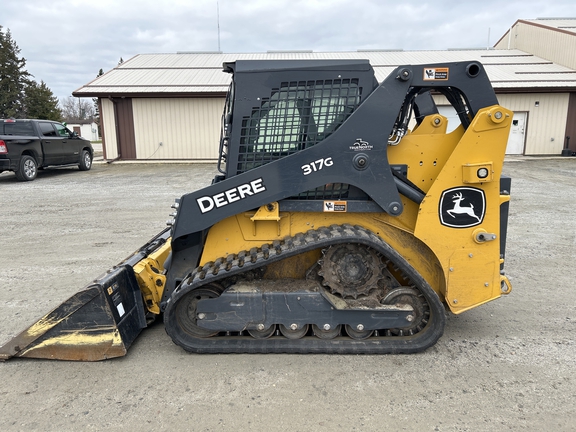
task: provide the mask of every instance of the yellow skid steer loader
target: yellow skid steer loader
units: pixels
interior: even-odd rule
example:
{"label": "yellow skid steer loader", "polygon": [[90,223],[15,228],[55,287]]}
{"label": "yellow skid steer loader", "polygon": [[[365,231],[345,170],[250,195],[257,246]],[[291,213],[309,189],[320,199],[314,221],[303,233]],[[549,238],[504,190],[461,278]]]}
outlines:
{"label": "yellow skid steer loader", "polygon": [[[503,270],[511,179],[501,173],[512,113],[499,105],[483,66],[475,61],[398,67],[379,85],[367,60],[252,61],[224,63],[224,71],[233,75],[223,114],[217,175],[210,186],[177,198],[169,226],[144,246],[0,348],[0,358],[23,357],[93,361],[125,355],[134,338],[156,317],[162,317],[169,337],[186,351],[198,353],[419,353],[436,343],[443,333],[447,309],[456,315],[512,291]],[[438,105],[452,105],[460,123],[449,131],[447,118],[439,114]]]}

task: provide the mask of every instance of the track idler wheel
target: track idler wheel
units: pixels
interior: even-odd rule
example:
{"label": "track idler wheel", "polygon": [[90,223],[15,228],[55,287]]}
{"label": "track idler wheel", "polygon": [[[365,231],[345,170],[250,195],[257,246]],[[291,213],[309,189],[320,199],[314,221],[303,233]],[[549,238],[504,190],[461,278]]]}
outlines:
{"label": "track idler wheel", "polygon": [[410,326],[406,328],[393,330],[392,334],[403,336],[412,335],[422,330],[426,325],[430,316],[430,308],[424,297],[417,289],[410,287],[400,287],[390,291],[381,301],[382,304],[392,305],[397,304],[406,304],[412,307],[414,311]]}
{"label": "track idler wheel", "polygon": [[178,323],[183,331],[193,337],[204,338],[215,336],[219,332],[197,326],[197,320],[203,318],[198,316],[196,311],[198,302],[204,299],[216,298],[220,296],[224,290],[222,286],[216,283],[211,283],[191,291],[184,296],[177,304],[175,312]]}

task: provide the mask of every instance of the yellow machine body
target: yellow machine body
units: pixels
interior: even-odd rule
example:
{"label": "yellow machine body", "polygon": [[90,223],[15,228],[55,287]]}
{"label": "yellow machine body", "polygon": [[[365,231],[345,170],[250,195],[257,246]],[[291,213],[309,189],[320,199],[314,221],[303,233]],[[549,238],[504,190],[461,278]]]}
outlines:
{"label": "yellow machine body", "polygon": [[[240,250],[246,250],[322,226],[349,224],[361,226],[375,233],[399,252],[428,282],[439,296],[444,299],[451,311],[457,314],[509,293],[512,287],[506,277],[500,275],[500,205],[509,200],[509,195],[501,195],[499,182],[512,113],[498,105],[481,110],[465,133],[461,127],[446,135],[447,119],[440,115],[429,116],[414,130],[405,136],[397,146],[389,146],[388,156],[391,163],[408,163],[409,180],[426,192],[425,200],[419,206],[408,199],[403,200],[404,212],[397,217],[382,213],[325,212],[321,213],[281,212],[277,202],[252,212],[242,213],[220,221],[211,228],[205,243],[200,266]],[[468,228],[454,229],[441,224],[438,215],[439,200],[443,191],[459,181],[484,191],[487,205],[482,224]],[[308,266],[295,264],[287,267],[284,262],[281,277],[303,278]],[[310,264],[318,259],[319,251],[309,252],[309,258],[301,258],[301,263]],[[482,180],[476,176],[480,168],[488,169],[488,177]],[[487,160],[485,145],[490,142],[493,157]],[[484,232],[486,239],[478,240]],[[499,111],[499,120],[494,116]]]}

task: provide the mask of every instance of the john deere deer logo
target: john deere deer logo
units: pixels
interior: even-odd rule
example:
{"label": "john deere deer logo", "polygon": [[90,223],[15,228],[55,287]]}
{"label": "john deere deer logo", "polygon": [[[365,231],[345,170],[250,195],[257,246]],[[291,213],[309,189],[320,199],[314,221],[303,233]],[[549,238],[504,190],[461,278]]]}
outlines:
{"label": "john deere deer logo", "polygon": [[485,196],[483,190],[469,187],[459,187],[444,191],[440,200],[439,211],[440,221],[443,225],[456,228],[462,228],[474,226],[480,224],[484,218],[485,208]]}
{"label": "john deere deer logo", "polygon": [[480,219],[474,212],[474,207],[472,203],[468,206],[461,206],[461,202],[466,199],[462,197],[462,193],[456,193],[452,198],[452,202],[455,204],[452,210],[447,210],[447,213],[454,218],[456,217],[455,214],[466,214],[477,219],[480,223]]}

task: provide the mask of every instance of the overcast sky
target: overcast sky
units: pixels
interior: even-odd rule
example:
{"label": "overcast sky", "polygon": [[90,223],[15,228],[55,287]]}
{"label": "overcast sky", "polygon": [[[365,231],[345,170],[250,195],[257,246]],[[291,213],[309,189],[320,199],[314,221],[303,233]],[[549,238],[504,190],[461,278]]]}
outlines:
{"label": "overcast sky", "polygon": [[546,17],[576,17],[576,0],[537,0],[515,1],[492,0],[472,1],[465,0],[401,1],[377,0],[73,0],[0,0],[0,24],[4,31],[9,30],[27,62],[26,68],[39,83],[42,79],[59,99],[70,96],[73,91],[94,79],[101,68],[105,73],[116,66],[120,58],[126,61],[139,53],[174,53],[178,51],[220,51],[228,53],[264,52],[272,50],[352,51],[370,49],[441,50],[451,48],[483,48],[494,45],[516,20]]}

